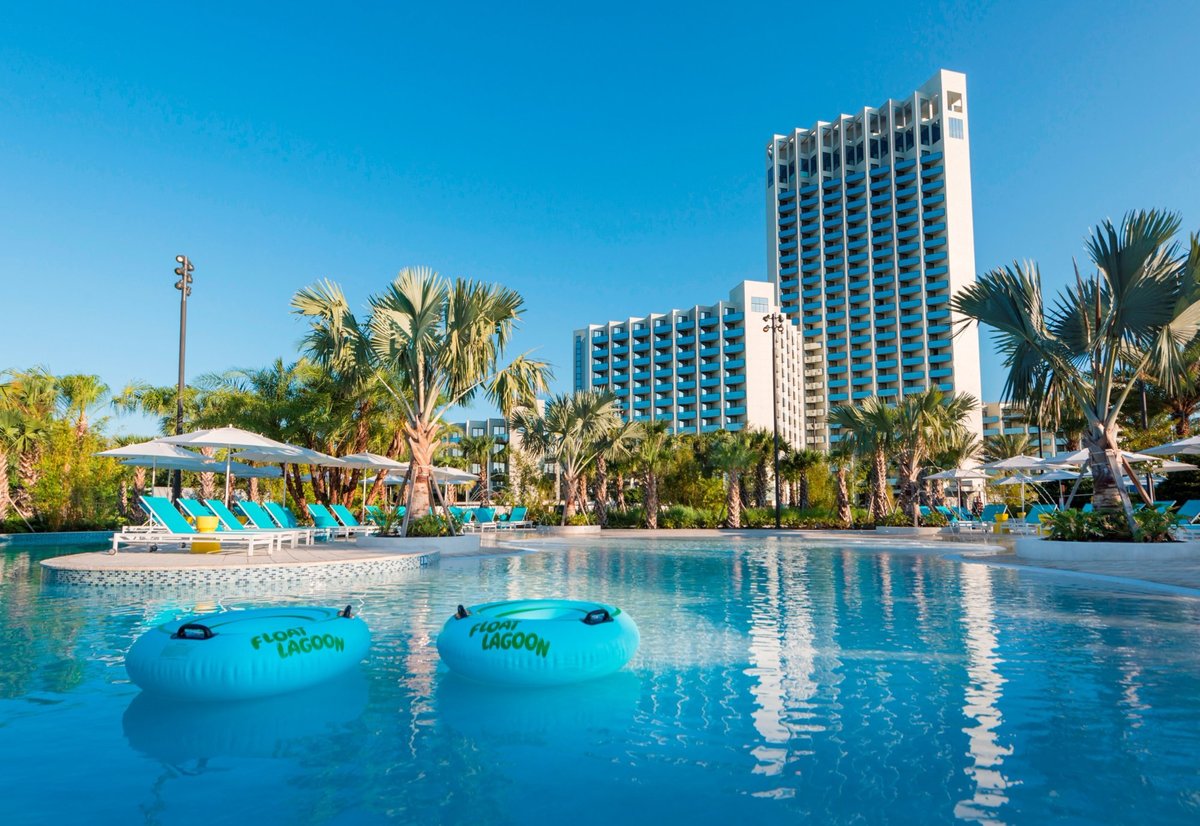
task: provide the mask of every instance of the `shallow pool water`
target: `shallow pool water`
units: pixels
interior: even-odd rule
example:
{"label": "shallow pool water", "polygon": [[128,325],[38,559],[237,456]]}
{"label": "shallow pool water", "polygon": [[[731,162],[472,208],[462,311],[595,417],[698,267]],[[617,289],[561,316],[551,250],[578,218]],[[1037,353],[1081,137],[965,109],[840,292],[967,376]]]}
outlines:
{"label": "shallow pool water", "polygon": [[[1200,818],[1200,601],[948,561],[933,553],[901,552],[882,546],[817,546],[765,539],[733,547],[701,543],[613,541],[473,560],[448,560],[399,582],[251,599],[234,594],[91,592],[43,584],[36,561],[63,549],[0,550],[0,821],[19,823],[508,823],[555,822],[703,823],[819,821],[873,823],[1197,822]],[[310,691],[253,703],[158,703],[129,683],[121,659],[135,638],[154,623],[195,609],[305,602],[357,605],[374,632],[370,656],[359,674]],[[599,681],[556,689],[504,691],[465,682],[439,670],[435,634],[458,603],[536,596],[597,599],[621,606],[639,622],[643,645],[627,670]]]}

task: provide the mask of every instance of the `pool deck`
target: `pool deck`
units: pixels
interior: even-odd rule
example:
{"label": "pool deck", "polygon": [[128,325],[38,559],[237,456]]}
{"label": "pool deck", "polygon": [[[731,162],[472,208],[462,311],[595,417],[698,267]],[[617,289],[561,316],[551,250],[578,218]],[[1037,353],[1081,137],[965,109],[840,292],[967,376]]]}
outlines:
{"label": "pool deck", "polygon": [[133,585],[215,585],[225,583],[270,585],[278,583],[304,581],[343,581],[351,578],[385,575],[415,570],[435,562],[441,554],[433,544],[414,540],[411,546],[401,550],[358,547],[354,541],[338,541],[276,550],[270,555],[261,552],[250,556],[242,549],[201,554],[175,551],[125,550],[113,555],[105,551],[79,553],[50,558],[41,562],[52,581],[65,584],[109,587]]}

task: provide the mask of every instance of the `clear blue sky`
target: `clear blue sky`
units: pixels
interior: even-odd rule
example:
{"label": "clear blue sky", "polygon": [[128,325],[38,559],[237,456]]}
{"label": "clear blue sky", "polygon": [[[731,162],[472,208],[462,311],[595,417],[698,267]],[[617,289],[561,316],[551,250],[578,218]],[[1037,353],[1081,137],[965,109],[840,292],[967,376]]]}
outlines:
{"label": "clear blue sky", "polygon": [[[1162,207],[1182,212],[1185,228],[1200,229],[1200,110],[1195,106],[1197,4],[1159,2],[1151,13],[1128,3],[973,2],[956,3],[732,4],[498,4],[270,4],[270,11],[233,3],[19,4],[6,7],[0,66],[0,368],[43,364],[56,372],[97,372],[116,388],[133,379],[169,384],[175,377],[178,297],[171,272],[175,253],[187,252],[197,265],[190,317],[188,374],[263,364],[277,356],[294,357],[302,326],[287,310],[292,292],[323,277],[338,280],[357,303],[410,263],[509,285],[528,297],[528,312],[517,346],[536,349],[557,366],[557,388],[569,388],[570,331],[585,323],[721,299],[736,281],[765,275],[764,147],[772,134],[909,92],[941,66],[967,73],[971,106],[977,268],[983,270],[1017,257],[1038,259],[1055,288],[1063,281],[1090,225],[1133,208]],[[984,397],[998,398],[1003,370],[984,344]]]}

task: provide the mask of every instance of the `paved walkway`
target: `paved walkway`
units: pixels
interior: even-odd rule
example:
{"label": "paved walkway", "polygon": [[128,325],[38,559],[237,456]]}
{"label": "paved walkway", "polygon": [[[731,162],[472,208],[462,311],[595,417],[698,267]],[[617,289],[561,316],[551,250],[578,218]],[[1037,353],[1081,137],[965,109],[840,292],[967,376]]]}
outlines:
{"label": "paved walkway", "polygon": [[1154,561],[1106,561],[1102,560],[1064,561],[1029,560],[1018,557],[1011,551],[996,553],[964,554],[963,559],[972,562],[1004,565],[1019,568],[1055,570],[1118,578],[1191,589],[1200,590],[1200,559],[1181,559]]}

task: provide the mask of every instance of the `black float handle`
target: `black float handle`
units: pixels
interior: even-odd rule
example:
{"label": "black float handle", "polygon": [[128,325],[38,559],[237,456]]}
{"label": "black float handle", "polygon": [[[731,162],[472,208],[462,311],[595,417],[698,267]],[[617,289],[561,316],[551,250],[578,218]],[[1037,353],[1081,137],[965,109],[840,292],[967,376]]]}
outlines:
{"label": "black float handle", "polygon": [[[214,637],[214,632],[207,626],[197,623],[189,623],[181,625],[172,637],[176,639],[193,639],[206,640]],[[199,636],[192,636],[193,633]]]}

